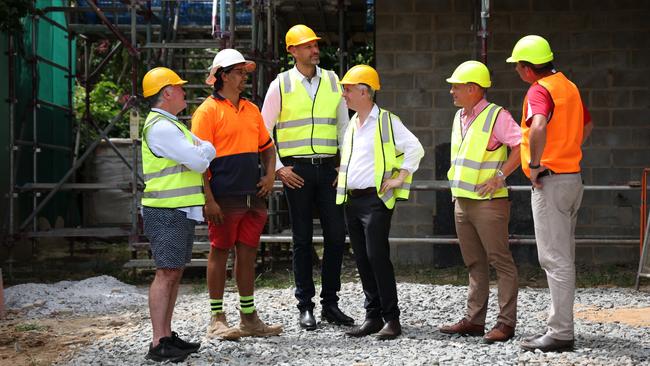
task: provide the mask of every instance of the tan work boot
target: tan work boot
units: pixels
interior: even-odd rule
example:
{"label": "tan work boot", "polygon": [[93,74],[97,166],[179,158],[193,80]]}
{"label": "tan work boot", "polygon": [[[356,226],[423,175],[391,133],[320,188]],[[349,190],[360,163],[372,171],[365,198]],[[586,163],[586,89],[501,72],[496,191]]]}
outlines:
{"label": "tan work boot", "polygon": [[282,333],[283,329],[281,325],[268,325],[258,318],[257,310],[250,314],[245,314],[240,312],[241,320],[239,326],[239,335],[242,337],[263,337],[274,336],[278,335]]}
{"label": "tan work boot", "polygon": [[230,327],[226,319],[225,313],[221,312],[216,315],[212,315],[211,318],[207,333],[208,338],[218,337],[229,340],[235,340],[239,338],[239,333],[238,329]]}

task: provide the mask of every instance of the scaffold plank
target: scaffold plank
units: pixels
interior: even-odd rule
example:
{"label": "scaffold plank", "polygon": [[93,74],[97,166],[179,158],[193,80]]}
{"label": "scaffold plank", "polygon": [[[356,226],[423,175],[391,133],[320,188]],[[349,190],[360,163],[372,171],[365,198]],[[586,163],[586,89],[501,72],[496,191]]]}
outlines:
{"label": "scaffold plank", "polygon": [[29,232],[25,234],[29,238],[61,237],[126,237],[130,235],[130,230],[117,227],[107,227],[103,228],[72,228],[54,229],[45,231]]}

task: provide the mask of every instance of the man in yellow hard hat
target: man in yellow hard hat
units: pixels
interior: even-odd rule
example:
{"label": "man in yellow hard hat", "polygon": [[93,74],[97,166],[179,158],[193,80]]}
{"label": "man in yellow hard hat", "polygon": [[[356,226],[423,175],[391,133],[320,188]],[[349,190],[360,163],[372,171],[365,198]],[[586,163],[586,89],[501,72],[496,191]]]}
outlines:
{"label": "man in yellow hard hat", "polygon": [[145,122],[142,134],[142,159],[145,187],[142,197],[144,231],[150,242],[151,251],[157,269],[149,293],[149,308],[153,331],[153,337],[146,358],[159,362],[166,361],[178,362],[184,360],[188,354],[198,351],[200,343],[186,342],[171,330],[171,322],[179,285],[185,265],[191,261],[195,223],[203,220],[203,206],[205,202],[202,173],[207,169],[215,151],[210,143],[199,139],[189,131],[175,116],[186,108],[185,95],[182,86],[186,82],[170,69],[159,66],[147,72],[142,81],[144,97],[148,100],[152,108]]}
{"label": "man in yellow hard hat", "polygon": [[[250,336],[265,337],[279,335],[283,331],[281,325],[267,325],[259,318],[254,299],[255,265],[260,237],[267,220],[266,197],[271,193],[274,181],[276,153],[257,106],[240,96],[246,87],[249,73],[255,70],[256,64],[244,58],[240,52],[234,49],[223,49],[214,57],[206,83],[213,87],[213,93],[197,108],[192,117],[192,132],[213,144],[217,153],[204,176],[206,187],[205,215],[208,222],[208,234],[211,246],[208,259],[207,280],[211,313],[211,320],[208,329],[208,337],[216,336],[228,339]],[[223,302],[228,257],[231,250],[235,251],[235,274],[240,300],[240,325],[236,328],[230,328],[226,319]],[[258,165],[261,160],[265,173],[261,175]]]}
{"label": "man in yellow hard hat", "polygon": [[413,173],[417,170],[424,151],[418,139],[404,126],[399,117],[386,110],[379,108],[374,102],[374,92],[380,89],[379,75],[371,66],[357,65],[350,69],[340,82],[344,87],[343,95],[350,109],[356,111],[345,133],[341,155],[341,163],[338,175],[336,203],[345,207],[347,226],[365,296],[365,320],[361,325],[347,332],[350,337],[361,337],[376,333],[378,339],[394,339],[401,334],[400,314],[393,266],[390,259],[389,234],[395,201],[408,199]]}
{"label": "man in yellow hard hat", "polygon": [[[484,336],[484,341],[488,343],[507,341],[514,336],[517,317],[517,300],[518,288],[517,269],[509,249],[508,230],[510,208],[506,179],[520,164],[519,154],[521,137],[521,131],[509,112],[503,108],[486,100],[486,91],[491,85],[489,70],[483,63],[476,61],[466,61],[458,66],[446,81],[452,84],[450,92],[455,106],[460,107],[453,120],[451,142],[451,161],[448,177],[454,202],[455,226],[463,259],[469,273],[469,283],[466,315],[456,324],[440,327],[442,333],[475,336]],[[499,312],[495,326],[485,335],[485,321],[488,308],[489,288],[489,265],[495,268],[497,276]]]}
{"label": "man in yellow hard hat", "polygon": [[531,202],[539,262],[546,273],[551,297],[551,306],[547,323],[547,330],[538,335],[526,338],[520,346],[526,350],[557,351],[571,350],[574,346],[574,334],[573,311],[575,284],[575,229],[578,211],[582,200],[583,186],[580,171],[580,163],[582,156],[581,146],[593,127],[589,114],[583,103],[577,86],[562,73],[555,70],[553,64],[554,55],[548,42],[542,36],[530,35],[522,38],[515,45],[507,62],[516,64],[515,69],[522,80],[531,85],[524,98],[521,125],[522,130],[521,161],[523,172],[529,177],[533,187]]}
{"label": "man in yellow hard hat", "polygon": [[335,204],[335,188],[333,183],[336,179],[340,138],[349,119],[346,105],[342,99],[337,75],[332,71],[319,68],[319,37],[308,27],[300,24],[292,27],[286,34],[286,49],[295,59],[295,66],[279,75],[270,85],[262,109],[262,113],[267,129],[273,133],[278,154],[276,165],[276,177],[283,182],[289,207],[293,239],[293,269],[296,288],[295,293],[298,303],[300,327],[309,330],[316,329],[317,323],[313,313],[315,288],[312,276],[313,230],[312,211],[318,210],[324,237],[324,249],[322,261],[322,288],[321,292],[322,318],[334,324],[351,325],[355,321],[339,309],[337,293],[340,289],[340,278],[345,239],[344,221],[342,209]]}

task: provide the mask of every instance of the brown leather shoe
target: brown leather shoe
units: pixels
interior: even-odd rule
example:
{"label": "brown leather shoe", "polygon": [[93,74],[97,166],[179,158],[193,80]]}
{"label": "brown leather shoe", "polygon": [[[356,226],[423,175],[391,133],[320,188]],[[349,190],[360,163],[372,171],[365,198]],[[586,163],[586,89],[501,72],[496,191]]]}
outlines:
{"label": "brown leather shoe", "polygon": [[512,338],[514,335],[515,328],[500,322],[497,322],[495,326],[484,336],[484,342],[490,344],[496,342],[504,342]]}
{"label": "brown leather shoe", "polygon": [[377,333],[376,338],[379,340],[391,340],[397,338],[402,333],[401,329],[401,325],[398,319],[394,319],[396,320],[391,320],[386,322],[382,329]]}
{"label": "brown leather shoe", "polygon": [[525,350],[534,352],[537,348],[538,349],[543,352],[555,352],[572,351],[574,347],[575,340],[560,340],[553,338],[548,335],[543,336],[528,342],[522,342],[520,347]]}
{"label": "brown leather shoe", "polygon": [[455,324],[443,326],[439,328],[440,332],[448,334],[455,334],[473,336],[482,336],[485,334],[484,325],[471,324],[467,319],[464,318]]}
{"label": "brown leather shoe", "polygon": [[382,319],[366,319],[361,325],[350,330],[344,333],[347,335],[353,337],[361,337],[376,333],[380,331],[384,325]]}

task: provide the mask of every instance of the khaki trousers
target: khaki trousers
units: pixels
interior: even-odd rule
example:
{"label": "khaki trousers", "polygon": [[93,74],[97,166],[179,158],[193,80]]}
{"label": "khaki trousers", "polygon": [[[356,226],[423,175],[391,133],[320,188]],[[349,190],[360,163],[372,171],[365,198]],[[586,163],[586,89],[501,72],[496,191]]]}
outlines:
{"label": "khaki trousers", "polygon": [[469,281],[467,311],[466,317],[470,323],[478,325],[485,325],[489,294],[489,265],[495,268],[497,276],[498,300],[500,311],[497,321],[512,327],[516,326],[518,285],[517,272],[509,247],[508,236],[508,227],[510,212],[510,203],[508,199],[477,200],[462,198],[456,198],[455,205],[455,223],[457,235],[459,239],[462,256],[469,273]]}
{"label": "khaki trousers", "polygon": [[542,188],[533,190],[531,197],[531,202],[539,260],[541,266],[546,272],[551,301],[551,306],[547,323],[547,334],[555,339],[564,340],[574,340],[573,310],[575,291],[575,229],[578,210],[582,201],[583,189],[580,173],[554,175],[541,178]]}

